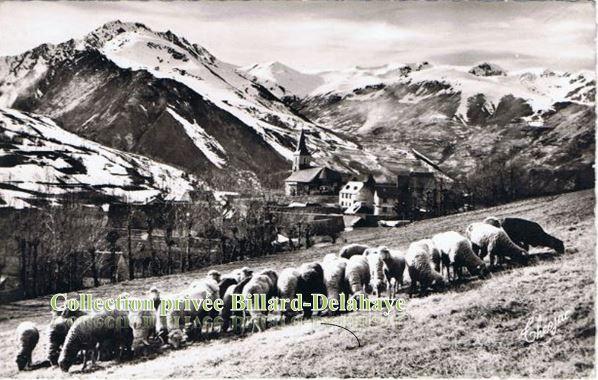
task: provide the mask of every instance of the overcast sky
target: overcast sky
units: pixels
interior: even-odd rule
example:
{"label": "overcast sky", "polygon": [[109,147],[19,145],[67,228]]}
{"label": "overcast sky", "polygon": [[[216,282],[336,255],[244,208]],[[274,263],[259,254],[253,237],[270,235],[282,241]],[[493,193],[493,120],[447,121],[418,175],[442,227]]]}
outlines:
{"label": "overcast sky", "polygon": [[541,66],[557,69],[594,69],[595,49],[595,23],[594,4],[590,2],[581,3],[548,1],[510,2],[321,2],[145,2],[141,3],[125,2],[96,3],[92,2],[0,2],[0,55],[15,55],[45,42],[58,43],[73,38],[79,38],[105,22],[116,19],[141,22],[158,31],[170,30],[205,47],[220,59],[234,64],[245,65],[276,60],[302,70],[338,69],[357,65],[368,66],[396,62],[412,62],[428,60],[433,63],[468,65],[481,61],[490,61],[511,69]]}

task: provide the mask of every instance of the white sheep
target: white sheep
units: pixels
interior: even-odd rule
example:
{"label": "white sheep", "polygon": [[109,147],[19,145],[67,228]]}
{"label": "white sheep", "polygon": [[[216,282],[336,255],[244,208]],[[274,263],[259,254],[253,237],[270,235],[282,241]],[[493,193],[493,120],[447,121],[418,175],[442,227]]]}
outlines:
{"label": "white sheep", "polygon": [[390,253],[386,247],[379,247],[377,248],[368,248],[363,254],[366,258],[368,263],[370,274],[370,286],[372,289],[374,296],[379,297],[382,292],[387,288],[387,282],[384,273],[384,260],[388,260],[390,257]]}
{"label": "white sheep", "polygon": [[[198,339],[201,335],[202,325],[203,319],[209,316],[214,316],[214,313],[207,312],[201,305],[198,310],[192,303],[189,308],[184,307],[181,301],[181,307],[176,307],[168,311],[166,317],[166,325],[168,333],[168,342],[176,349],[180,347],[184,341],[188,341]],[[219,296],[219,291],[218,284],[211,279],[204,278],[193,282],[188,289],[180,294],[173,297],[173,300],[185,301],[185,299],[198,300],[200,303],[208,299],[214,302]]]}
{"label": "white sheep", "polygon": [[482,260],[488,254],[490,254],[490,267],[494,266],[497,258],[502,262],[505,257],[509,257],[510,259],[525,263],[528,258],[528,253],[523,249],[514,243],[503,229],[494,226],[486,223],[471,223],[466,230],[466,234],[472,243],[474,251],[479,252],[479,256]]}
{"label": "white sheep", "polygon": [[17,350],[16,362],[19,370],[20,371],[30,368],[32,364],[32,353],[39,340],[39,332],[34,323],[27,321],[28,322],[23,322],[18,325],[16,330]]}
{"label": "white sheep", "polygon": [[359,255],[355,255],[348,260],[345,271],[345,280],[348,284],[351,294],[355,295],[358,294],[362,294],[366,292],[370,281],[370,272],[368,263],[366,257]]}
{"label": "white sheep", "polygon": [[464,265],[471,275],[478,275],[483,278],[489,273],[485,264],[473,251],[471,242],[464,236],[457,232],[451,231],[435,234],[431,239],[440,252],[443,262],[447,262],[447,272],[449,281],[451,280],[450,271],[450,267],[453,266],[453,279],[457,278],[462,279],[462,274],[461,270]]}
{"label": "white sheep", "polygon": [[353,243],[345,246],[340,249],[339,253],[339,257],[345,258],[348,259],[355,255],[361,255],[363,254],[365,250],[369,248],[369,246],[361,244]]}
{"label": "white sheep", "polygon": [[394,298],[400,286],[403,286],[403,278],[406,265],[405,257],[401,251],[389,249],[385,247],[380,247],[381,252],[387,252],[383,254],[384,273],[388,286],[388,294],[389,298]]}
{"label": "white sheep", "polygon": [[[278,277],[275,271],[269,270],[264,270],[259,273],[251,278],[251,279],[243,288],[242,294],[245,299],[249,299],[256,295],[265,295],[267,301],[277,295],[277,281]],[[248,323],[252,324],[252,329],[256,327],[259,332],[265,330],[266,324],[267,311],[262,311],[253,307],[246,310],[251,317]]]}
{"label": "white sheep", "polygon": [[294,268],[286,268],[281,271],[278,277],[277,282],[278,296],[282,299],[288,299],[289,301],[285,303],[285,307],[281,314],[281,318],[284,317],[288,320],[293,317],[295,313],[290,307],[290,300],[294,299],[296,295],[298,283],[300,277],[300,273]]}
{"label": "white sheep", "polygon": [[435,270],[432,256],[435,249],[433,242],[429,239],[425,239],[411,243],[405,255],[405,259],[411,281],[410,296],[414,294],[419,282],[420,289],[420,293],[424,293],[428,287],[442,288],[446,286],[443,276],[439,272]]}
{"label": "white sheep", "polygon": [[333,299],[339,301],[341,293],[348,293],[348,286],[345,277],[345,271],[347,266],[348,260],[337,256],[333,254],[328,254],[323,259],[322,263],[324,282],[328,299]]}
{"label": "white sheep", "polygon": [[59,357],[58,363],[62,371],[67,372],[74,362],[80,351],[84,351],[84,360],[82,369],[86,369],[88,356],[91,352],[92,364],[94,366],[98,352],[98,348],[107,343],[114,344],[114,349],[120,352],[119,357],[122,358],[124,353],[130,351],[133,339],[133,332],[129,325],[128,317],[126,312],[112,311],[107,311],[101,313],[86,315],[77,319],[69,330]]}
{"label": "white sheep", "polygon": [[215,270],[210,270],[207,274],[206,276],[214,281],[214,282],[219,283],[221,279],[221,274],[219,271]]}

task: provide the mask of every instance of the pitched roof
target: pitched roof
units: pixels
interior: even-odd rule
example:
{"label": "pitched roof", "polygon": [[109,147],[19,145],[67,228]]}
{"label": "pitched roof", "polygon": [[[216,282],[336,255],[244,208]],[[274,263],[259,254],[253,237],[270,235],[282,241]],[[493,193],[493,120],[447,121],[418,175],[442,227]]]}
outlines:
{"label": "pitched roof", "polygon": [[308,183],[313,182],[324,168],[325,167],[316,167],[312,168],[304,169],[293,172],[284,182],[291,182]]}
{"label": "pitched roof", "polygon": [[343,193],[355,194],[359,192],[364,186],[364,182],[358,181],[350,181],[343,185],[343,187],[339,190]]}
{"label": "pitched roof", "polygon": [[306,145],[305,138],[304,130],[302,129],[299,137],[297,147],[295,152],[298,153],[302,155],[308,155],[310,154],[308,150]]}

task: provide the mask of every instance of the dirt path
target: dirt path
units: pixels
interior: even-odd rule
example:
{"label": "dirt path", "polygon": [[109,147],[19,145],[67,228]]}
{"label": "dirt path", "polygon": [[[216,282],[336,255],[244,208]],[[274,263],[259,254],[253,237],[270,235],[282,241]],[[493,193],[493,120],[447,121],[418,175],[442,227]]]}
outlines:
{"label": "dirt path", "polygon": [[[463,230],[470,223],[488,216],[515,215],[539,221],[549,232],[564,239],[568,253],[559,257],[544,256],[528,267],[501,271],[487,281],[474,280],[445,293],[409,300],[405,314],[384,317],[379,314],[355,313],[342,317],[321,319],[304,325],[272,328],[263,333],[239,337],[228,336],[197,343],[178,351],[169,351],[153,358],[124,363],[101,363],[102,368],[89,375],[95,377],[224,377],[331,376],[335,377],[438,376],[504,376],[573,377],[588,376],[593,371],[595,330],[594,307],[595,240],[593,191],[579,192],[518,202],[493,208],[418,222],[402,228],[357,230],[345,235],[347,242],[363,242],[404,249],[412,241],[446,230]],[[48,297],[0,306],[3,319],[0,323],[0,377],[17,375],[14,359],[14,327],[23,320],[32,320],[44,329],[49,319]],[[144,279],[94,289],[90,292],[99,296],[114,296],[123,290],[138,296],[152,285],[173,291],[182,288],[193,279],[205,275],[205,270],[154,279]],[[268,267],[278,269],[320,258],[327,253],[336,252],[343,242],[338,245],[264,257],[215,267],[225,272],[244,265],[258,269]],[[533,333],[522,334],[531,318],[542,326],[560,315],[567,315],[554,334],[530,341]],[[69,377],[56,368],[17,374],[19,377]],[[323,325],[319,322],[348,325],[362,343],[360,348],[353,336],[338,327]],[[34,354],[34,360],[44,359],[45,341],[43,337]]]}

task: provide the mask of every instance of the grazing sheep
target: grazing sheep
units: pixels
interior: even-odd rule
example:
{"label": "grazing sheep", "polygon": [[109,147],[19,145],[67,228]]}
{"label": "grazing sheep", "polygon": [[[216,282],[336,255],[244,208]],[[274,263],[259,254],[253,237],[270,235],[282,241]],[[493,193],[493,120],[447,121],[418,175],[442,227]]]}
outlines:
{"label": "grazing sheep", "polygon": [[543,228],[538,223],[528,220],[520,218],[504,218],[500,219],[495,217],[487,217],[484,222],[504,230],[512,241],[524,249],[528,251],[530,246],[539,247],[548,247],[553,249],[560,254],[564,253],[564,245],[563,241],[545,232]]}
{"label": "grazing sheep", "polygon": [[[233,318],[241,318],[243,315],[243,313],[239,311],[233,311],[232,309],[233,295],[241,295],[244,287],[252,278],[252,276],[249,276],[239,283],[238,284],[229,286],[222,297],[223,301],[223,305],[222,310],[220,316],[222,318],[222,322],[221,331],[226,332],[231,325],[231,322],[233,322]],[[238,327],[243,327],[243,323],[239,324],[234,324]]]}
{"label": "grazing sheep", "polygon": [[366,287],[369,286],[370,278],[370,272],[367,260],[363,255],[357,255],[350,258],[347,263],[345,271],[345,279],[348,283],[351,294],[355,295],[365,293]]}
{"label": "grazing sheep", "polygon": [[414,294],[419,282],[420,294],[422,294],[430,287],[439,288],[443,288],[447,285],[442,275],[436,271],[433,265],[432,257],[435,247],[429,238],[411,243],[406,253],[405,259],[411,281],[410,292],[410,297]]}
{"label": "grazing sheep", "polygon": [[[58,361],[59,355],[67,334],[69,330],[72,326],[75,320],[81,316],[86,315],[86,313],[81,311],[73,313],[71,312],[67,312],[68,309],[66,309],[61,315],[53,317],[47,329],[48,343],[48,359],[51,365],[58,365]],[[67,314],[67,317],[62,316]]]}
{"label": "grazing sheep", "polygon": [[322,266],[316,262],[312,262],[310,263],[304,263],[297,269],[299,273],[299,280],[297,286],[297,294],[301,294],[304,302],[303,307],[303,314],[304,318],[309,318],[312,316],[313,312],[312,297],[315,294],[326,295],[326,288],[324,282],[324,276]]}
{"label": "grazing sheep", "polygon": [[497,258],[501,260],[505,257],[524,263],[528,260],[528,252],[514,243],[509,237],[503,229],[484,223],[471,223],[466,230],[466,234],[472,243],[473,250],[480,253],[479,256],[483,260],[487,254],[490,254],[490,266],[494,266]]}
{"label": "grazing sheep", "polygon": [[[294,299],[297,293],[297,288],[300,276],[300,273],[294,268],[286,268],[280,272],[277,280],[277,284],[278,296],[282,299],[288,299],[290,304],[290,300]],[[287,303],[282,311],[281,317],[285,317],[287,320],[295,315],[295,311],[291,310],[290,305]]]}
{"label": "grazing sheep", "polygon": [[[251,298],[255,295],[265,295],[266,302],[277,295],[277,281],[278,277],[275,271],[269,270],[263,270],[251,279],[244,287],[242,293],[245,299]],[[252,326],[257,328],[260,332],[264,330],[266,326],[266,321],[267,311],[256,310],[255,308],[250,308],[247,310],[249,313],[251,318],[250,322]]]}
{"label": "grazing sheep", "polygon": [[448,262],[447,271],[449,281],[451,280],[450,271],[450,267],[453,266],[454,277],[462,278],[462,274],[461,270],[464,265],[471,275],[478,275],[483,278],[489,274],[488,270],[485,264],[473,251],[471,242],[464,236],[457,232],[449,231],[434,235],[432,240],[440,252],[441,256]]}
{"label": "grazing sheep", "polygon": [[116,311],[105,312],[82,316],[75,321],[67,334],[63,348],[60,354],[58,362],[62,371],[67,372],[75,360],[80,351],[84,351],[84,360],[82,370],[86,368],[89,354],[91,354],[92,362],[93,366],[97,357],[97,349],[103,345],[114,345],[114,349],[119,352],[119,356],[122,360],[124,353],[130,351],[133,338],[133,333],[128,320],[127,313]]}
{"label": "grazing sheep", "polygon": [[[348,260],[344,258],[341,258],[333,254],[329,254],[324,257],[322,264],[324,283],[326,290],[326,294],[329,300],[333,299],[340,302],[340,293],[349,293],[348,285],[345,279],[345,271],[347,266]],[[325,314],[333,312],[326,311],[325,310]],[[337,312],[333,314],[339,313]]]}
{"label": "grazing sheep", "polygon": [[[166,317],[166,325],[168,333],[168,341],[171,346],[176,349],[180,348],[184,340],[185,341],[195,340],[201,337],[202,321],[209,316],[214,316],[214,311],[208,312],[200,306],[198,310],[192,303],[189,308],[185,308],[181,301],[181,307],[176,307],[168,311]],[[182,301],[186,299],[197,300],[201,303],[205,300],[209,299],[213,301],[219,297],[219,292],[218,285],[211,279],[206,278],[198,281],[194,281],[186,291],[174,297],[174,299]]]}
{"label": "grazing sheep", "polygon": [[387,249],[386,247],[381,247],[380,250],[387,252],[383,254],[383,261],[384,265],[383,269],[386,280],[388,284],[388,292],[389,298],[394,298],[400,286],[403,286],[403,279],[406,263],[404,256],[400,251]]}
{"label": "grazing sheep", "polygon": [[132,344],[133,352],[135,353],[143,348],[151,346],[149,340],[153,337],[157,337],[156,329],[157,327],[157,318],[160,318],[156,314],[155,310],[137,310],[135,311],[131,310],[128,315],[129,321],[133,334],[133,340]]}
{"label": "grazing sheep", "polygon": [[39,340],[39,332],[34,323],[26,321],[19,324],[16,330],[17,350],[16,362],[19,370],[20,371],[30,368],[32,364],[32,353]]}
{"label": "grazing sheep", "polygon": [[370,287],[372,288],[374,296],[379,297],[380,295],[387,287],[386,278],[384,274],[384,259],[388,260],[390,257],[390,253],[386,247],[381,247],[377,248],[368,248],[363,254],[367,260],[370,272]]}
{"label": "grazing sheep", "polygon": [[345,258],[348,259],[355,255],[361,255],[363,254],[365,250],[369,248],[370,247],[366,245],[353,243],[345,246],[340,249],[339,253],[339,257]]}

